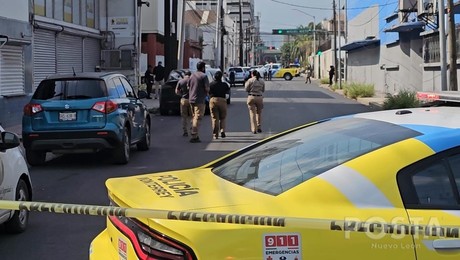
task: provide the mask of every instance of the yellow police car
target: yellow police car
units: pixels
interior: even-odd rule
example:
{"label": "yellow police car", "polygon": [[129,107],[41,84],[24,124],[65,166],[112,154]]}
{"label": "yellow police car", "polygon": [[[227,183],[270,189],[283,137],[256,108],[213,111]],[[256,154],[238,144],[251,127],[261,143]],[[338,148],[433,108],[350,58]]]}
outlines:
{"label": "yellow police car", "polygon": [[122,207],[160,210],[165,213],[165,218],[145,218],[107,217],[107,228],[91,242],[90,259],[261,259],[265,260],[336,259],[460,259],[460,108],[448,107],[435,107],[373,112],[328,119],[298,127],[261,141],[199,168],[110,179],[106,183],[111,204]]}

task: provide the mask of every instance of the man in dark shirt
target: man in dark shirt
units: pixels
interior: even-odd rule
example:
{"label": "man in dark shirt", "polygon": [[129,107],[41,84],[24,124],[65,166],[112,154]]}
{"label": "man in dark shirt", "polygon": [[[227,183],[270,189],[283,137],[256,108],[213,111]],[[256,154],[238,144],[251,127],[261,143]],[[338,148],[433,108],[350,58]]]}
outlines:
{"label": "man in dark shirt", "polygon": [[217,140],[220,132],[221,137],[224,138],[226,137],[225,130],[226,126],[227,104],[226,95],[229,93],[230,89],[229,85],[221,80],[223,75],[221,71],[217,71],[214,75],[214,81],[210,83],[210,88],[209,93],[210,99],[209,104],[212,121],[213,137]]}
{"label": "man in dark shirt", "polygon": [[157,99],[160,93],[159,91],[160,87],[163,83],[163,82],[165,75],[165,69],[162,65],[162,63],[163,62],[159,61],[157,66],[153,69],[153,73],[155,76],[155,99]]}
{"label": "man in dark shirt", "polygon": [[229,73],[229,78],[231,86],[231,87],[235,87],[235,72],[232,68]]}
{"label": "man in dark shirt", "polygon": [[190,140],[191,143],[197,143],[201,142],[198,135],[199,127],[201,121],[204,115],[205,111],[205,100],[207,95],[209,91],[209,82],[206,74],[205,73],[205,62],[198,62],[197,67],[197,71],[192,74],[189,80],[189,100],[192,112],[192,129],[191,133],[192,137]]}
{"label": "man in dark shirt", "polygon": [[153,67],[150,65],[148,65],[148,68],[145,73],[144,78],[145,83],[147,87],[147,99],[151,99],[151,97],[152,87],[154,83],[153,71]]}
{"label": "man in dark shirt", "polygon": [[189,129],[191,129],[191,119],[192,113],[189,101],[189,94],[188,85],[191,74],[191,73],[192,72],[189,71],[185,72],[184,78],[179,81],[178,82],[176,87],[175,92],[177,95],[181,96],[180,105],[180,111],[182,120],[183,136],[188,136]]}

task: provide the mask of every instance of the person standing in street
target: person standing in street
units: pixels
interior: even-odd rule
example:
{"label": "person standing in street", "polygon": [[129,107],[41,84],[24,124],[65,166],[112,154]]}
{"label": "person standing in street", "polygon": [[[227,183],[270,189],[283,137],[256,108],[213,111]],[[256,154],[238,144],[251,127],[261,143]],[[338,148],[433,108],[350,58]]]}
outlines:
{"label": "person standing in street", "polygon": [[200,124],[205,112],[205,99],[208,94],[209,90],[209,83],[207,75],[205,73],[205,69],[206,63],[201,61],[197,65],[197,71],[193,73],[190,77],[189,82],[189,100],[192,112],[192,129],[191,134],[192,136],[190,140],[191,143],[197,143],[201,142],[199,135],[199,128]]}
{"label": "person standing in street", "polygon": [[153,73],[155,76],[155,99],[157,99],[160,93],[160,87],[163,83],[163,82],[165,75],[165,69],[162,65],[162,63],[163,62],[159,61],[157,66],[153,69]]}
{"label": "person standing in street", "polygon": [[192,113],[189,101],[189,92],[188,85],[191,74],[191,72],[190,71],[186,71],[184,77],[184,78],[179,81],[178,82],[176,87],[175,92],[177,95],[181,96],[180,105],[180,110],[182,122],[183,136],[186,137],[189,135],[189,131],[191,128],[191,121]]}
{"label": "person standing in street", "polygon": [[311,84],[311,78],[312,70],[310,66],[307,66],[305,73],[305,82],[306,84],[309,83]]}
{"label": "person standing in street", "polygon": [[230,88],[227,83],[222,81],[222,77],[223,75],[221,71],[217,71],[214,76],[214,81],[210,85],[209,95],[210,97],[209,105],[210,109],[212,124],[213,135],[214,139],[218,139],[219,133],[222,138],[226,138],[225,130],[226,126],[227,106],[226,94],[229,94]]}
{"label": "person standing in street", "polygon": [[261,123],[262,119],[263,101],[263,94],[265,90],[265,83],[263,79],[261,79],[259,74],[256,69],[251,72],[252,77],[245,83],[245,89],[248,94],[247,103],[249,111],[251,132],[254,134],[260,133],[262,132]]}
{"label": "person standing in street", "polygon": [[144,78],[145,83],[147,87],[147,99],[151,99],[152,98],[151,95],[152,89],[154,82],[153,71],[153,67],[150,65],[148,65],[148,68],[145,73]]}
{"label": "person standing in street", "polygon": [[335,69],[333,65],[330,66],[329,75],[329,84],[331,87],[333,83],[333,79],[335,74]]}
{"label": "person standing in street", "polygon": [[229,78],[231,86],[231,87],[235,87],[235,72],[232,68],[229,73]]}

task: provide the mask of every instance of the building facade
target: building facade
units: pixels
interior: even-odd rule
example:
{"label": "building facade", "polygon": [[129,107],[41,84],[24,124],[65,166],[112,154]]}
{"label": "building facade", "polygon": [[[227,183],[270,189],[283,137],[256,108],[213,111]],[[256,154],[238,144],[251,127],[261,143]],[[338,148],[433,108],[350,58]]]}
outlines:
{"label": "building facade", "polygon": [[[341,48],[347,52],[346,59],[346,80],[348,81],[374,84],[377,93],[393,94],[402,90],[419,91],[443,91],[441,84],[441,67],[440,58],[442,50],[439,39],[439,10],[437,6],[437,1],[433,0],[416,1],[402,0],[392,3],[384,3],[384,1],[374,0],[370,1],[369,8],[363,10],[358,8],[362,2],[352,0],[348,0],[348,42]],[[460,12],[458,1],[452,11],[456,14]],[[460,41],[457,36],[457,46]],[[457,57],[460,53],[457,48]],[[450,55],[447,50],[446,57]],[[447,22],[446,31],[449,26]]]}

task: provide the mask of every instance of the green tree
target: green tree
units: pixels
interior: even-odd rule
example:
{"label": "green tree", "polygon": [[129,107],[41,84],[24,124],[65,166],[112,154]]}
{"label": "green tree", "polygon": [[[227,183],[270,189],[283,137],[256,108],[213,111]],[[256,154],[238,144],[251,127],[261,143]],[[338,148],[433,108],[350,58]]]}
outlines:
{"label": "green tree", "polygon": [[284,43],[281,48],[282,56],[282,61],[284,64],[293,62],[297,57],[300,61],[303,66],[307,65],[307,54],[310,55],[313,51],[314,29],[319,30],[322,28],[320,23],[315,25],[312,21],[308,25],[304,26],[299,26],[298,29],[309,29],[310,33],[302,35],[295,35],[288,37],[290,38],[289,42]]}

